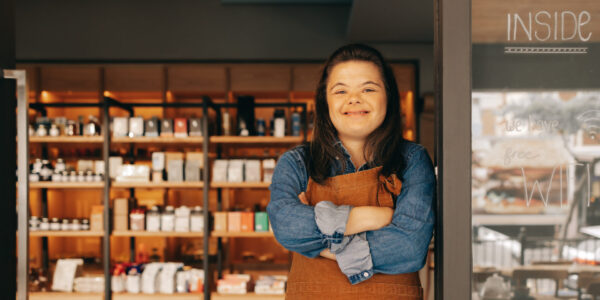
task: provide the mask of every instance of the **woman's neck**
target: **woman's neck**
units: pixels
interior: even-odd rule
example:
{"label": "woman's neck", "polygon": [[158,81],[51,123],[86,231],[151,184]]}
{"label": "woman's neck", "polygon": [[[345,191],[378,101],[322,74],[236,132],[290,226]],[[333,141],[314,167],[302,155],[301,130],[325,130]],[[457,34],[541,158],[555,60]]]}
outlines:
{"label": "woman's neck", "polygon": [[361,166],[366,162],[364,156],[364,140],[360,140],[340,137],[342,143],[350,155],[351,156],[351,160],[357,170]]}

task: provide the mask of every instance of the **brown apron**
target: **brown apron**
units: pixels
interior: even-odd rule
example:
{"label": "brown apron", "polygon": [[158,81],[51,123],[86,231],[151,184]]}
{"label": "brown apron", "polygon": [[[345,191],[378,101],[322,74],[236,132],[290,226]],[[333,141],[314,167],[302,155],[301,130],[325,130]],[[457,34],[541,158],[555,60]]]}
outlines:
{"label": "brown apron", "polygon": [[[291,269],[288,278],[286,293],[286,300],[309,299],[328,299],[422,299],[423,292],[417,272],[392,275],[376,273],[370,278],[353,286],[339,268],[337,262],[323,257],[309,258],[294,252]],[[317,202],[325,200],[330,201],[337,205],[368,206],[378,206],[393,207],[395,198],[401,191],[401,181],[394,175],[387,178],[379,175],[380,167],[367,170],[336,176],[327,179],[324,185],[317,184],[310,177],[305,195],[309,205],[314,206]]]}

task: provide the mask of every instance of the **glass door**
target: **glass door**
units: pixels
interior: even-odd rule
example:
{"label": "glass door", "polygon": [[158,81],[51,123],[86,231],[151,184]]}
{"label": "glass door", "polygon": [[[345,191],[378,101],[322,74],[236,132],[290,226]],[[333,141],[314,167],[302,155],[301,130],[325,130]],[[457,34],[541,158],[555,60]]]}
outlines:
{"label": "glass door", "polygon": [[471,299],[595,299],[600,293],[600,2],[587,0],[564,1],[560,0],[471,0],[471,70],[472,88],[470,108],[471,112],[471,242],[472,260]]}

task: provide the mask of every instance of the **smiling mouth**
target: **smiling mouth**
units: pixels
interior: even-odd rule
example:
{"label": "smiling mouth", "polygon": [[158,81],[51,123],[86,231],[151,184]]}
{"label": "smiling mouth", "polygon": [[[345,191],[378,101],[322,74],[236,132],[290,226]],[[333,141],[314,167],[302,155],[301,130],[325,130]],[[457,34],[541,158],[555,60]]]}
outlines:
{"label": "smiling mouth", "polygon": [[349,116],[361,116],[366,115],[370,112],[368,111],[362,110],[360,111],[355,111],[345,112],[342,114]]}

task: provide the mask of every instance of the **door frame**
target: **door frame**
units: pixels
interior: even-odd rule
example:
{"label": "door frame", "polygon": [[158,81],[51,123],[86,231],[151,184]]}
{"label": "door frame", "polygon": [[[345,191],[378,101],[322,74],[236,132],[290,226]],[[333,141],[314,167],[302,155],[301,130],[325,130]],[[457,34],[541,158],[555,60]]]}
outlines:
{"label": "door frame", "polygon": [[472,248],[471,243],[471,187],[471,0],[434,0],[434,76],[436,111],[436,157],[438,174],[435,239],[435,298],[448,300],[461,299],[471,299]]}

